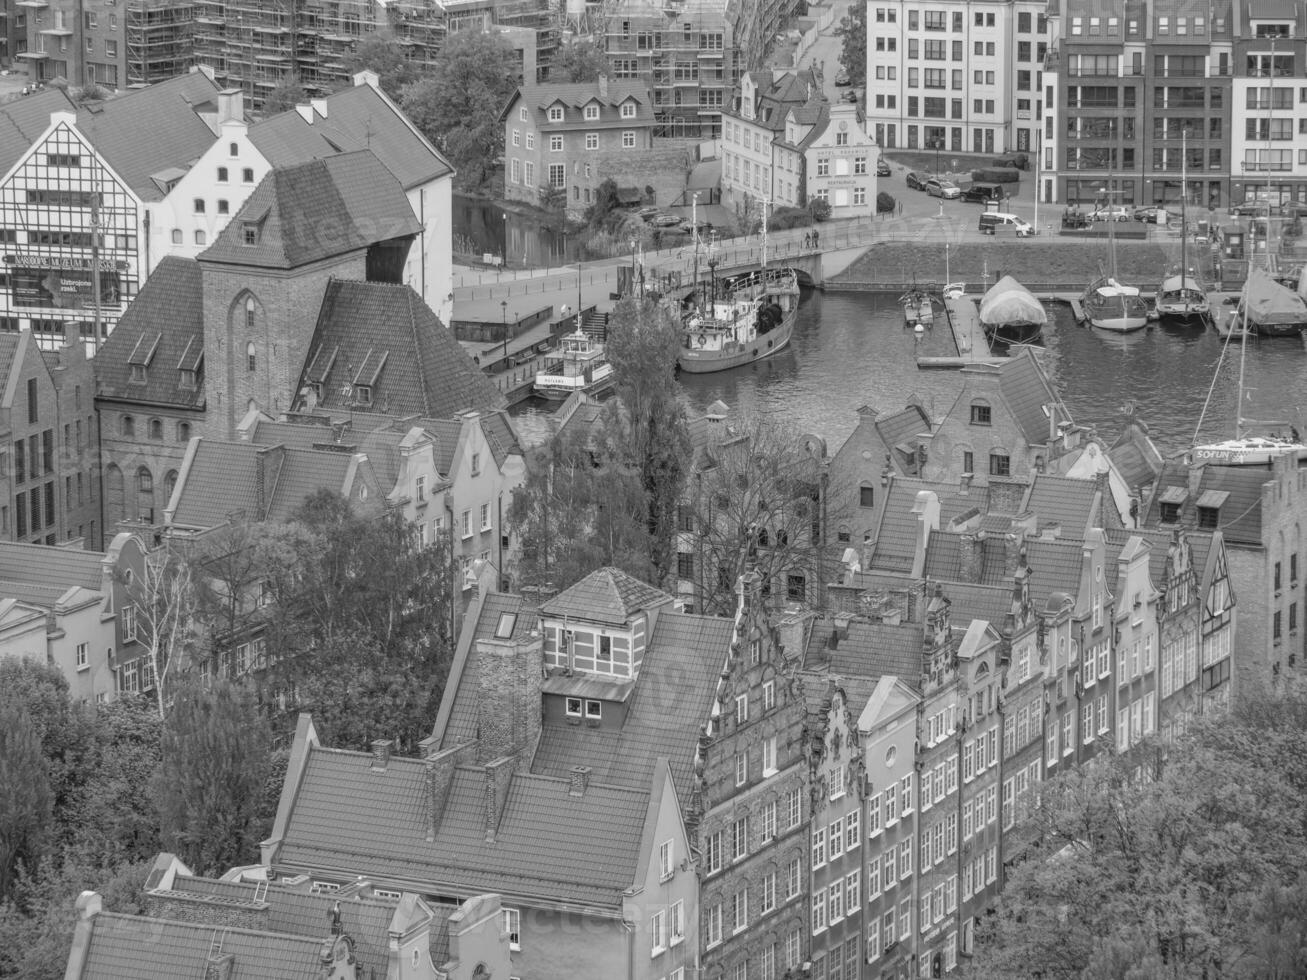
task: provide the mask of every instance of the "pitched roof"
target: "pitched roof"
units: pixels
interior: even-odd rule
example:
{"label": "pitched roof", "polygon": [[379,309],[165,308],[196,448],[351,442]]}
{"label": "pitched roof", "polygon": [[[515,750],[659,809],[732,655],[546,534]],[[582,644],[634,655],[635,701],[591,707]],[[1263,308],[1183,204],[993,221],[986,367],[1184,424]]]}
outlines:
{"label": "pitched roof", "polygon": [[85,104],[77,111],[77,126],[104,159],[144,201],[159,201],[165,196],[165,190],[150,177],[168,167],[187,168],[215,142],[214,132],[197,112],[197,107],[214,100],[219,91],[218,85],[202,71],[192,71],[143,88],[130,90],[111,99]]}
{"label": "pitched roof", "polygon": [[[92,919],[93,927],[81,976],[90,980],[139,980],[144,977],[204,977],[215,934],[214,925],[101,912]],[[231,980],[319,976],[320,954],[324,936],[305,938],[237,928],[225,928],[222,933],[222,952],[233,957]]]}
{"label": "pitched roof", "polygon": [[83,590],[82,596],[100,595],[103,587],[102,570],[103,552],[12,542],[0,542],[0,597],[17,600],[49,610],[73,590]]}
{"label": "pitched roof", "polygon": [[[200,373],[203,360],[203,300],[200,268],[195,259],[169,256],[163,258],[123,314],[93,361],[98,397],[123,399],[135,402],[198,409],[205,407],[204,387]],[[145,383],[132,383],[132,364],[144,360]],[[183,367],[196,375],[190,387],[183,387]]]}
{"label": "pitched roof", "polygon": [[281,866],[332,869],[373,876],[379,881],[420,882],[433,893],[497,892],[509,898],[575,903],[610,909],[620,906],[624,891],[634,884],[641,842],[637,829],[643,825],[650,797],[649,787],[638,790],[599,785],[592,779],[583,796],[571,796],[569,779],[518,772],[511,779],[493,842],[486,842],[486,774],[481,768],[456,768],[433,840],[428,840],[427,778],[425,761],[392,757],[385,771],[373,770],[371,754],[311,746],[286,825],[278,860]]}
{"label": "pitched roof", "polygon": [[1128,487],[1134,489],[1141,486],[1150,487],[1154,484],[1163,467],[1163,459],[1148,434],[1147,426],[1141,420],[1131,419],[1106,452]]}
{"label": "pitched roof", "polygon": [[1095,517],[1095,504],[1098,494],[1097,481],[1084,479],[1075,479],[1045,474],[1037,474],[1027,500],[1027,509],[1035,515],[1040,529],[1056,524],[1060,526],[1062,535],[1075,540],[1083,540],[1084,534]]}
{"label": "pitched roof", "polygon": [[623,626],[629,622],[633,614],[641,610],[671,602],[670,596],[614,567],[604,567],[593,572],[542,605],[540,611],[542,616],[559,617],[567,616],[575,619],[615,626]]}
{"label": "pitched roof", "polygon": [[885,499],[869,568],[881,571],[907,572],[912,568],[919,525],[918,516],[911,511],[919,491],[928,490],[935,493],[940,502],[940,527],[945,528],[955,518],[972,509],[978,509],[982,514],[988,511],[988,493],[987,488],[972,486],[963,494],[957,484],[932,482],[909,477],[896,477],[891,481]]}
{"label": "pitched roof", "polygon": [[287,521],[309,495],[322,488],[346,494],[355,459],[352,453],[327,450],[261,446],[243,442],[226,442],[204,438],[193,442],[177,484],[177,503],[169,523],[179,527],[208,529],[226,523],[234,513],[242,513],[250,521]]}
{"label": "pitched roof", "polygon": [[58,111],[76,111],[76,105],[62,88],[51,86],[36,93],[14,99],[0,106],[0,176],[5,175],[50,125],[52,113]]}
{"label": "pitched roof", "polygon": [[901,676],[909,684],[916,685],[922,671],[923,630],[920,624],[906,623],[895,625],[871,621],[861,617],[851,617],[848,623],[846,635],[840,636],[833,647],[831,643],[837,632],[835,617],[825,617],[813,623],[804,654],[804,666],[807,671],[822,668],[832,674],[844,677],[876,678],[885,675]]}
{"label": "pitched roof", "polygon": [[1002,394],[1029,444],[1042,444],[1048,440],[1049,420],[1044,407],[1054,403],[1060,421],[1071,422],[1071,416],[1032,351],[1026,347],[1019,356],[1006,359],[1000,364],[999,371]]}
{"label": "pitched roof", "polygon": [[[324,113],[316,106],[295,108],[269,117],[249,127],[249,139],[275,168],[358,150],[370,150],[407,190],[453,172],[451,165],[410,123],[385,95],[368,84],[357,84],[326,96]],[[311,123],[300,114],[302,108],[313,118]]]}
{"label": "pitched roof", "polygon": [[317,387],[316,406],[323,411],[348,410],[355,386],[370,385],[371,403],[387,415],[451,418],[463,410],[503,407],[505,397],[480,369],[435,314],[410,286],[334,279],[327,286],[306,360],[296,387],[296,399],[302,400],[312,385]]}
{"label": "pitched roof", "polygon": [[[360,150],[273,169],[267,174],[209,248],[200,255],[201,261],[267,268],[290,269],[393,239],[416,235],[422,229],[401,185],[370,150]],[[255,228],[255,244],[246,244],[246,231]]]}
{"label": "pitched roof", "polygon": [[13,399],[17,396],[18,382],[15,371],[21,369],[19,352],[25,341],[33,346],[30,331],[6,332],[0,333],[0,403],[9,408],[13,408]]}
{"label": "pitched roof", "polygon": [[730,619],[678,613],[665,608],[658,615],[620,731],[608,732],[576,726],[545,724],[532,765],[532,771],[563,776],[575,765],[591,766],[593,780],[634,789],[650,785],[659,757],[667,760],[675,788],[683,806],[688,803],[693,783],[693,763],[701,727],[708,718],[716,692],[716,682],[729,646],[734,622]]}
{"label": "pitched roof", "polygon": [[[607,94],[601,94],[598,82],[572,83],[545,83],[522,86],[508,100],[500,118],[505,118],[515,103],[521,102],[537,116],[537,125],[543,129],[562,129],[584,124],[589,126],[647,124],[654,123],[652,100],[645,81],[608,79]],[[547,109],[558,102],[569,108],[578,109],[588,104],[597,103],[600,107],[600,119],[587,121],[565,114],[562,124],[548,121]],[[634,101],[637,107],[635,120],[621,118],[617,107],[628,101]]]}
{"label": "pitched roof", "polygon": [[1198,500],[1208,491],[1224,492],[1229,495],[1220,503],[1217,516],[1218,526],[1228,544],[1262,545],[1262,486],[1275,477],[1273,471],[1261,466],[1233,466],[1207,465],[1200,467],[1197,492],[1189,493],[1189,469],[1179,460],[1165,463],[1144,523],[1148,526],[1161,526],[1161,499],[1169,488],[1185,491],[1179,514],[1179,524],[1189,527],[1198,526]]}

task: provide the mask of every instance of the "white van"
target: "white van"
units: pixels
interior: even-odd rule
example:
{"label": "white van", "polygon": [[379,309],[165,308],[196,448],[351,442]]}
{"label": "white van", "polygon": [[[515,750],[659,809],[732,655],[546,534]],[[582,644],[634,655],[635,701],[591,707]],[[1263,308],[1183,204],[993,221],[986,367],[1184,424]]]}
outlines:
{"label": "white van", "polygon": [[984,212],[979,217],[978,229],[983,233],[991,235],[1002,234],[1013,234],[1017,237],[1031,237],[1035,232],[1033,226],[1019,216],[1010,213],[998,212]]}

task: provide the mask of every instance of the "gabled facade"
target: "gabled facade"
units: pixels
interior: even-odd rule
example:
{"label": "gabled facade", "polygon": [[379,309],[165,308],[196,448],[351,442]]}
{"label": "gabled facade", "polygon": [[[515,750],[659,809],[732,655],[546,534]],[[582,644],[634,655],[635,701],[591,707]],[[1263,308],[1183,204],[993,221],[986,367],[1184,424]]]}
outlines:
{"label": "gabled facade", "polygon": [[722,167],[721,184],[724,204],[741,207],[746,195],[756,202],[769,201],[771,207],[800,207],[807,203],[804,142],[826,107],[820,80],[809,70],[784,73],[774,80],[770,71],[750,71],[740,76],[739,87],[722,116]]}
{"label": "gabled facade", "polygon": [[[632,80],[611,80],[603,75],[594,83],[531,84],[518,89],[499,117],[504,129],[506,199],[540,205],[553,195],[562,195],[566,209],[579,213],[594,203],[597,187],[606,179],[616,179],[619,184],[634,183],[626,177],[639,169],[635,162],[653,149],[654,117],[652,102],[646,83]],[[638,184],[643,194],[644,180]]]}
{"label": "gabled facade", "polygon": [[[840,101],[824,107],[798,144],[804,156],[805,201],[822,200],[830,205],[832,218],[857,217],[875,213],[877,190],[876,164],[879,154],[878,146],[868,133],[859,104]],[[802,128],[798,123],[803,114],[801,110],[791,110],[786,121],[786,144],[792,135],[798,136]]]}

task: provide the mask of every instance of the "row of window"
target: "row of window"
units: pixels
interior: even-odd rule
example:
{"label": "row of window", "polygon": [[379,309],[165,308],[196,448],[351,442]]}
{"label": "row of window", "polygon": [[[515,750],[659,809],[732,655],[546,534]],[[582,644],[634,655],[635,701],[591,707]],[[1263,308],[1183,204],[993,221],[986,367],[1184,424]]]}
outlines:
{"label": "row of window", "polygon": [[[146,424],[146,434],[151,441],[164,441],[164,421],[158,418],[150,418]],[[136,434],[136,421],[134,416],[126,414],[119,418],[119,435],[124,438],[134,438]],[[177,421],[174,427],[175,441],[185,443],[191,438],[191,423],[184,421]]]}
{"label": "row of window", "polygon": [[[738,861],[748,855],[750,844],[750,821],[747,815],[734,821],[729,831],[720,830],[706,836],[704,847],[704,861],[705,873],[709,875],[721,871],[725,864],[729,847],[729,861]],[[796,788],[788,791],[783,800],[771,800],[762,807],[756,826],[760,842],[766,843],[778,835],[792,831],[799,826],[801,817],[801,791]]]}
{"label": "row of window", "polygon": [[856,869],[822,889],[817,889],[812,898],[812,932],[814,936],[818,935],[842,921],[846,914],[856,914],[860,907],[860,871]]}
{"label": "row of window", "polygon": [[830,823],[828,827],[814,829],[812,836],[812,868],[815,870],[825,865],[828,861],[832,862],[846,852],[851,852],[860,847],[861,840],[860,827],[860,810],[854,810]]}
{"label": "row of window", "polygon": [[[705,918],[704,947],[711,949],[724,939],[724,926],[730,928],[730,935],[735,935],[750,927],[750,891],[747,885],[737,890],[726,902],[713,902],[708,906]],[[758,880],[758,907],[754,919],[771,914],[781,905],[796,899],[800,893],[802,873],[801,862],[797,857],[788,862],[783,873],[772,869]]]}

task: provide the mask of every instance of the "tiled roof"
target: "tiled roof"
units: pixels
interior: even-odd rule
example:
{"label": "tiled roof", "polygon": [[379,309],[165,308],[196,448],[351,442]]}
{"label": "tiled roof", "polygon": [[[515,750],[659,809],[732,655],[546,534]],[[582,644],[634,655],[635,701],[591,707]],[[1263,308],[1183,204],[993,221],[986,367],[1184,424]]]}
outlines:
{"label": "tiled roof", "polygon": [[102,586],[101,563],[105,553],[80,549],[0,541],[0,584],[0,595],[23,598],[11,589],[40,587],[61,592],[71,588],[81,588],[98,593]]}
{"label": "tiled roof", "polygon": [[1075,479],[1044,474],[1036,476],[1028,498],[1027,509],[1035,515],[1040,529],[1053,524],[1061,525],[1061,536],[1076,540],[1083,540],[1084,535],[1094,518],[1094,505],[1099,489],[1095,480]]}
{"label": "tiled roof", "polygon": [[522,455],[522,448],[507,412],[502,411],[484,412],[480,419],[483,434],[498,466],[502,467],[508,455]]}
{"label": "tiled roof", "polygon": [[1160,498],[1169,487],[1178,487],[1187,493],[1181,508],[1179,523],[1187,527],[1198,527],[1197,500],[1208,490],[1222,491],[1230,494],[1221,504],[1217,515],[1218,527],[1228,544],[1262,545],[1262,486],[1274,477],[1271,470],[1258,466],[1247,467],[1210,465],[1202,466],[1196,493],[1188,493],[1188,469],[1179,461],[1167,461],[1159,479],[1156,493],[1147,512],[1146,526],[1164,526],[1161,522]]}
{"label": "tiled roof", "polygon": [[477,704],[479,684],[479,659],[474,638],[487,638],[492,637],[502,614],[516,615],[512,639],[520,638],[536,627],[536,610],[520,596],[492,592],[484,597],[477,620],[468,636],[473,638],[466,646],[461,641],[455,655],[433,730],[442,749],[478,739]]}
{"label": "tiled roof", "polygon": [[370,384],[372,402],[383,414],[427,418],[451,418],[465,409],[502,408],[505,397],[478,367],[412,287],[384,283],[332,280],[327,286],[312,341],[295,391],[302,394],[313,381],[319,389],[317,404],[321,411],[347,411],[351,397],[343,392],[346,386]]}
{"label": "tiled roof", "polygon": [[834,617],[826,617],[813,623],[805,654],[804,665],[807,670],[825,668],[829,673],[843,677],[877,678],[883,675],[896,675],[915,686],[922,671],[923,629],[919,624],[907,623],[895,626],[854,616],[848,624],[847,635],[839,639],[837,646],[831,647],[831,640],[837,628]]}
{"label": "tiled roof", "polygon": [[591,573],[541,606],[541,616],[558,617],[568,616],[575,619],[615,626],[626,626],[635,612],[654,606],[670,603],[672,597],[616,568],[606,566]]}
{"label": "tiled roof", "polygon": [[3,407],[12,408],[18,391],[18,378],[10,376],[16,374],[16,369],[21,370],[19,351],[24,344],[36,346],[29,332],[2,332],[0,336],[0,398],[3,402]]}
{"label": "tiled roof", "polygon": [[[415,235],[422,229],[401,185],[370,150],[360,150],[270,170],[200,259],[205,261],[266,268],[291,269],[392,239]],[[245,245],[245,235],[249,225],[257,229],[255,245]]]}
{"label": "tiled roof", "polygon": [[[215,935],[214,925],[100,912],[93,920],[93,928],[81,977],[87,980],[141,980],[145,978],[203,978]],[[312,978],[319,975],[322,937],[302,938],[235,928],[222,929],[222,952],[233,957],[231,980],[267,980],[271,978]]]}
{"label": "tiled roof", "polygon": [[[983,585],[1010,590],[1012,586],[1012,576],[1007,573],[1004,539],[992,534],[984,540],[982,572],[979,582],[968,582],[962,571],[961,548],[961,534],[941,532],[932,535],[927,550],[925,577],[945,583],[945,592],[952,600],[954,583]],[[1032,538],[1023,542],[1027,564],[1031,570],[1030,589],[1032,598],[1037,604],[1045,601],[1051,592],[1060,591],[1073,596],[1078,593],[1081,573],[1083,544],[1081,540],[1060,539],[1048,540]]]}
{"label": "tiled roof", "polygon": [[[361,900],[355,896],[339,899],[342,931],[353,940],[356,962],[363,968],[361,976],[385,976],[387,969],[389,930],[395,911],[395,903],[376,900]],[[268,888],[265,898],[268,904],[267,929],[272,932],[315,938],[320,943],[329,935],[332,912],[339,896],[328,894],[317,895],[274,886]]]}
{"label": "tiled roof", "polygon": [[365,84],[343,89],[326,97],[326,115],[312,109],[313,123],[306,121],[298,109],[291,109],[254,124],[249,129],[249,139],[275,168],[358,150],[371,150],[406,190],[453,172],[450,164],[402,115],[380,92]]}
{"label": "tiled roof", "polygon": [[0,176],[5,175],[50,125],[52,113],[58,111],[76,111],[76,106],[63,89],[56,87],[49,87],[37,93],[19,98],[0,105]]}
{"label": "tiled roof", "polygon": [[436,438],[435,459],[437,471],[444,476],[448,476],[453,465],[454,456],[462,430],[462,423],[456,418],[430,420],[425,423],[427,430]]}
{"label": "tiled roof", "polygon": [[[204,408],[204,385],[199,370],[203,357],[203,304],[200,267],[194,259],[169,256],[163,258],[129,305],[92,363],[97,383],[97,397],[122,399],[134,402],[197,409]],[[145,366],[145,384],[131,384],[133,355],[142,349],[153,352]],[[191,388],[182,387],[182,365],[195,372],[196,382]]]}
{"label": "tiled roof", "polygon": [[[519,101],[535,114],[538,127],[545,130],[567,129],[588,126],[652,124],[654,120],[652,102],[647,84],[643,81],[609,79],[607,95],[601,95],[597,82],[579,83],[545,83],[521,87],[509,99],[501,119],[507,116]],[[589,103],[598,103],[600,107],[600,119],[596,121],[583,120],[574,112],[565,112],[563,123],[549,122],[547,115],[548,107],[561,102],[567,109],[578,110]],[[617,106],[631,99],[637,104],[635,120],[621,118]]]}
{"label": "tiled roof", "polygon": [[1059,421],[1071,422],[1071,417],[1032,352],[1027,347],[1017,356],[1004,359],[998,367],[1000,392],[1029,445],[1043,445],[1049,438],[1049,418],[1045,413],[1044,406],[1055,403],[1058,407]]}
{"label": "tiled roof", "polygon": [[564,776],[573,765],[588,765],[596,781],[635,789],[647,787],[654,775],[657,758],[667,758],[675,788],[683,806],[688,803],[693,779],[693,762],[701,726],[709,717],[719,675],[728,649],[734,623],[730,619],[678,613],[665,609],[659,612],[620,733],[563,725],[545,725],[531,771]]}
{"label": "tiled roof", "polygon": [[1163,463],[1162,457],[1149,437],[1146,425],[1140,421],[1135,420],[1126,426],[1107,451],[1107,455],[1129,487],[1133,489],[1143,486],[1151,488],[1161,471]]}
{"label": "tiled roof", "polygon": [[[242,513],[250,521],[286,521],[312,492],[322,489],[343,493],[347,491],[346,481],[354,461],[351,453],[328,450],[266,447],[244,442],[225,442],[209,439],[196,441],[188,466],[184,466],[178,485],[178,501],[171,520],[172,525],[190,528],[211,528],[226,522],[233,514]],[[261,502],[258,489],[260,452],[266,453],[265,492]]]}
{"label": "tiled roof", "polygon": [[219,88],[204,72],[192,71],[185,74],[99,102],[88,103],[77,111],[77,126],[104,159],[144,201],[159,201],[165,196],[165,189],[150,176],[169,167],[187,168],[215,142],[215,136],[209,126],[196,112],[197,107],[216,98]]}
{"label": "tiled roof", "polygon": [[943,586],[944,593],[950,601],[950,620],[954,628],[966,628],[973,620],[980,619],[989,623],[1000,631],[1012,605],[1012,587],[1008,587],[950,582]]}
{"label": "tiled roof", "polygon": [[424,761],[392,757],[384,773],[371,769],[371,754],[312,747],[287,822],[278,862],[282,867],[335,869],[372,877],[378,881],[421,882],[430,893],[497,892],[511,899],[571,902],[611,909],[620,905],[624,891],[633,885],[650,791],[598,785],[592,779],[583,797],[569,794],[569,780],[520,772],[512,777],[492,844],[486,841],[486,773],[476,768],[456,769],[433,841],[428,841],[427,780]]}
{"label": "tiled roof", "polygon": [[912,513],[917,493],[923,490],[933,491],[940,501],[940,529],[946,528],[951,520],[972,509],[978,509],[982,514],[988,511],[988,494],[986,488],[973,486],[964,494],[955,483],[935,483],[907,477],[896,477],[891,483],[884,503],[870,567],[879,571],[907,572],[911,570],[919,528],[917,515]]}

